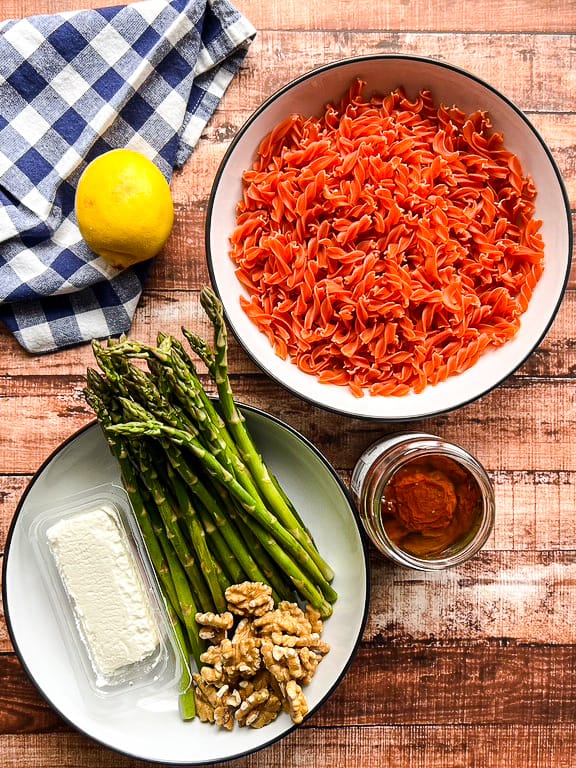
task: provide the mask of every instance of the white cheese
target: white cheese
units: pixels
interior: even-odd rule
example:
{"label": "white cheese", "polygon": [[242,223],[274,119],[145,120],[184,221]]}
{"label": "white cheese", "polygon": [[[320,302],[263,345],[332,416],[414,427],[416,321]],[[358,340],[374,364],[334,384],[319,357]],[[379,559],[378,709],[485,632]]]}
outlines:
{"label": "white cheese", "polygon": [[108,678],[123,667],[141,661],[151,655],[159,645],[159,633],[152,607],[132,552],[115,519],[113,511],[103,506],[62,520],[49,527],[47,533],[48,541],[60,576],[71,601],[81,633],[96,671]]}

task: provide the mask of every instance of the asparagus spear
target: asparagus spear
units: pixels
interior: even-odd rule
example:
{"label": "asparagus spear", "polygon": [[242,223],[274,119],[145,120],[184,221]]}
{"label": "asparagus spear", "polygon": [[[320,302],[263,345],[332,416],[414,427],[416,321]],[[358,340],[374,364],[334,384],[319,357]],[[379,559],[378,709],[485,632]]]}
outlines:
{"label": "asparagus spear", "polygon": [[[253,581],[268,581],[278,591],[276,596],[287,599],[289,595],[284,583],[276,573],[270,560],[266,556],[255,536],[251,538],[251,551],[258,552],[258,559],[265,563],[262,571],[245,548],[245,544],[226,522],[210,492],[182,459],[180,452],[174,447],[165,447],[172,463],[184,477],[195,494],[208,508],[217,524],[225,533],[226,538],[230,541],[245,569],[247,578]],[[133,366],[127,366],[123,361],[120,366],[124,377],[121,381],[111,359],[107,359],[104,348],[100,347],[98,351],[98,359],[110,378],[116,383],[118,389],[124,392],[128,390],[142,402],[151,403],[155,412],[167,416],[171,424],[183,424],[182,420],[174,409],[165,402],[159,391],[143,372]],[[242,581],[240,572],[236,569],[236,582]],[[209,571],[216,570],[216,564],[212,563],[209,567]],[[131,354],[139,348],[136,346],[131,346]],[[115,345],[113,352],[117,354],[119,346]],[[162,354],[159,359],[167,361]],[[202,604],[207,605],[205,599]],[[130,379],[133,386],[128,383]]]}
{"label": "asparagus spear", "polygon": [[[292,506],[275,478],[269,472],[244,426],[244,419],[235,406],[227,375],[226,348],[226,339],[220,303],[210,291],[204,293],[211,298],[212,309],[207,310],[218,331],[218,347],[221,351],[218,362],[204,341],[183,329],[190,343],[195,348],[215,379],[228,383],[220,393],[221,403],[224,397],[229,403],[230,418],[237,422],[240,430],[237,435],[251,459],[252,471],[256,471],[261,481],[257,486],[254,482],[252,474],[242,461],[233,438],[228,434],[226,425],[205,393],[193,364],[180,343],[172,337],[160,334],[157,348],[131,342],[112,348],[112,355],[128,354],[158,361],[168,385],[199,427],[208,447],[228,471],[232,472],[248,492],[254,496],[266,490],[268,502],[273,501],[272,508],[295,538],[302,544],[319,568],[326,581],[331,581],[333,572],[320,556],[309,532]],[[164,404],[160,403],[158,394],[150,391],[139,402],[153,404],[153,412],[173,426],[185,426],[181,417],[173,417],[177,410],[168,406],[169,398],[164,391]],[[335,599],[335,592],[329,592],[331,599]],[[196,427],[187,429],[197,434]]]}
{"label": "asparagus spear", "polygon": [[228,584],[237,584],[243,582],[249,578],[242,568],[234,553],[227,543],[221,532],[214,521],[203,506],[199,505],[198,512],[204,529],[208,538],[211,542],[211,547],[214,551],[228,578]]}
{"label": "asparagus spear", "polygon": [[[194,364],[180,342],[173,340],[172,346],[177,351],[171,353],[171,360],[175,375],[177,396],[183,389],[182,404],[189,409],[206,415],[211,423],[211,427],[217,431],[225,444],[228,452],[235,457],[240,457],[236,444],[230,435],[224,421],[216,409],[211,399],[207,397],[197,374]],[[190,346],[205,364],[214,380],[216,379],[216,371],[214,354],[207,344],[202,338],[183,327],[182,331]],[[269,475],[278,492],[291,510],[298,523],[304,530],[313,543],[313,537],[278,481],[268,468]],[[194,407],[190,409],[189,397],[193,397]]]}
{"label": "asparagus spear", "polygon": [[[140,471],[162,519],[166,534],[185,572],[193,585],[201,607],[202,611],[213,611],[215,607],[213,596],[207,588],[202,571],[184,537],[178,523],[178,518],[174,502],[168,498],[167,489],[164,489],[159,479],[157,470],[150,459],[140,450]],[[114,430],[123,425],[118,425],[108,428]]]}
{"label": "asparagus spear", "polygon": [[180,679],[179,704],[180,715],[183,720],[191,720],[195,718],[196,712],[195,692],[192,683],[190,664],[191,649],[180,619],[171,603],[167,602],[168,613],[176,640],[182,668]]}
{"label": "asparagus spear", "polygon": [[[267,582],[273,589],[274,599],[289,599],[291,595],[285,581],[273,562],[261,545],[257,537],[253,536],[244,516],[238,526],[233,523],[240,519],[235,508],[235,504],[225,487],[219,484],[216,488],[221,503],[214,496],[208,486],[192,469],[189,462],[185,460],[181,451],[176,444],[164,444],[168,459],[212,518],[215,524],[222,533],[223,537],[243,568],[248,580]],[[221,506],[226,509],[226,514],[222,511]]]}
{"label": "asparagus spear", "polygon": [[88,386],[84,391],[86,399],[97,415],[110,449],[112,453],[118,461],[123,485],[130,499],[148,554],[166,597],[176,607],[177,601],[174,588],[164,556],[153,529],[148,513],[146,504],[143,498],[145,491],[139,483],[133,466],[129,458],[125,442],[114,436],[106,427],[112,424],[112,418],[101,397],[97,393],[97,388],[101,390],[100,378],[95,371],[89,370],[87,376]]}
{"label": "asparagus spear", "polygon": [[[165,599],[166,608],[172,625],[181,662],[181,673],[179,699],[179,710],[183,720],[193,719],[196,713],[195,696],[189,665],[190,653],[190,645],[181,623],[183,613],[171,573],[147,511],[148,507],[144,499],[145,489],[139,486],[138,479],[128,455],[125,444],[120,440],[115,439],[110,433],[107,433],[109,448],[119,463],[123,485],[131,501],[144,542]],[[112,423],[112,418],[103,400],[106,395],[106,386],[94,369],[89,369],[87,373],[87,386],[84,392],[87,401],[93,408],[99,419],[101,425]]]}
{"label": "asparagus spear", "polygon": [[202,571],[208,585],[217,612],[225,612],[227,605],[224,592],[218,579],[216,565],[206,542],[204,529],[199,521],[197,513],[187,493],[184,483],[171,465],[167,464],[167,476],[189,531],[195,553],[202,564]]}
{"label": "asparagus spear", "polygon": [[172,547],[163,527],[159,526],[156,531],[157,535],[166,557],[178,597],[179,602],[182,608],[182,619],[189,640],[192,656],[199,670],[201,666],[200,656],[205,651],[205,646],[199,635],[199,629],[195,617],[199,609],[195,602],[194,597],[184,570]]}
{"label": "asparagus spear", "polygon": [[211,493],[207,486],[193,470],[189,463],[185,460],[180,450],[176,444],[167,444],[165,448],[168,459],[172,465],[180,474],[198,500],[205,508],[221,531],[228,545],[234,552],[249,579],[253,581],[266,581],[265,576],[254,557],[245,547],[239,534],[221,510],[218,502]]}

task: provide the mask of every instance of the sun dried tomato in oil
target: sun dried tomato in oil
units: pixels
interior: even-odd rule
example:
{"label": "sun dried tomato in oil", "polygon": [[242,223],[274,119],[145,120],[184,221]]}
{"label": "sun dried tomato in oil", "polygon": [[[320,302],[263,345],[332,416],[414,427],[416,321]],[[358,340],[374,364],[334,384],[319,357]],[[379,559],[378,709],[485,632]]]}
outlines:
{"label": "sun dried tomato in oil", "polygon": [[382,498],[382,514],[384,527],[389,537],[394,544],[408,553],[421,557],[437,556],[452,547],[473,532],[479,526],[482,502],[481,491],[476,481],[468,470],[453,460],[442,456],[435,456],[422,459],[414,459],[406,464],[394,474],[388,483]]}

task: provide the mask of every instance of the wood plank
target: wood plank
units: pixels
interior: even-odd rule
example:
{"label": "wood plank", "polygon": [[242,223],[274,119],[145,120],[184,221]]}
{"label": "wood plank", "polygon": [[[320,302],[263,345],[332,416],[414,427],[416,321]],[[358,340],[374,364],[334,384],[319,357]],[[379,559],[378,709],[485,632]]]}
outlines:
{"label": "wood plank", "polygon": [[[200,306],[198,293],[202,287],[210,284],[205,258],[194,251],[192,256],[178,256],[179,251],[160,256],[150,277],[150,283],[138,306],[129,336],[147,342],[154,342],[158,330],[179,335],[183,324],[208,338],[212,332]],[[573,274],[561,308],[547,337],[529,362],[531,375],[565,375],[566,371],[574,370],[573,365],[574,345],[571,338],[576,318],[576,263],[572,266]],[[67,375],[83,373],[88,365],[93,365],[94,359],[88,344],[63,351],[34,357],[24,353],[5,326],[0,325],[0,341],[3,351],[0,367],[0,377],[17,375],[30,370],[30,364],[34,359],[34,370],[46,375],[60,375],[64,369]],[[247,363],[246,355],[238,349],[230,333],[231,366],[234,372],[254,372],[255,368]],[[175,285],[174,271],[181,276]]]}
{"label": "wood plank", "polygon": [[573,669],[576,651],[573,647],[519,646],[512,644],[461,644],[457,643],[421,645],[413,642],[406,644],[400,642],[385,646],[363,648],[338,689],[313,719],[313,723],[332,725],[377,724],[390,725],[401,723],[448,725],[467,724],[554,724],[575,722],[574,706],[576,690]]}
{"label": "wood plank", "polygon": [[[137,309],[129,336],[143,342],[154,343],[159,330],[173,334],[180,338],[183,325],[209,340],[212,335],[212,329],[200,305],[199,290],[209,283],[207,272],[203,276],[198,272],[198,279],[182,280],[183,288],[155,287],[164,280],[156,274],[152,277],[151,284],[142,297]],[[0,341],[3,351],[0,373],[0,392],[9,389],[11,377],[28,376],[31,372],[34,377],[80,377],[84,375],[87,367],[96,365],[89,343],[67,350],[34,357],[24,353],[19,345],[5,327],[0,326]],[[570,377],[576,370],[576,345],[572,339],[573,330],[576,325],[576,280],[573,287],[569,287],[552,325],[539,347],[517,373],[517,377]],[[230,371],[235,376],[258,373],[258,369],[230,333],[229,338]]]}
{"label": "wood plank", "polygon": [[471,643],[505,638],[515,643],[557,645],[575,643],[576,637],[572,607],[576,601],[576,557],[573,543],[570,551],[512,552],[485,550],[463,566],[440,573],[423,573],[394,567],[376,555],[373,560],[370,615],[364,636],[365,642],[378,643],[394,641],[443,643],[461,640]]}
{"label": "wood plank", "polygon": [[542,34],[526,32],[510,35],[475,32],[465,34],[439,31],[431,33],[416,31],[402,32],[377,29],[349,31],[344,30],[310,29],[299,34],[282,30],[269,30],[258,35],[251,47],[242,72],[225,98],[223,105],[242,105],[242,109],[255,109],[265,95],[316,67],[342,59],[372,54],[395,54],[424,56],[461,67],[500,90],[522,109],[531,112],[574,112],[576,93],[565,84],[573,82],[574,75],[571,66],[571,34]]}
{"label": "wood plank", "polygon": [[[448,0],[413,0],[409,3],[375,3],[371,0],[357,0],[352,4],[344,0],[321,4],[302,3],[298,0],[272,0],[264,4],[257,0],[236,0],[235,6],[249,18],[258,30],[287,29],[301,32],[316,28],[352,31],[367,29],[398,30],[433,30],[487,32],[494,30],[496,18],[498,32],[518,32],[523,31],[546,32],[551,30],[571,32],[576,24],[576,14],[573,4],[566,0],[523,0],[500,2],[489,0],[474,4],[457,4]],[[0,18],[16,18],[38,12],[38,0],[3,0]],[[49,13],[79,8],[77,0],[44,0],[41,11]],[[106,7],[117,4],[117,0],[91,0],[82,6]]]}
{"label": "wood plank", "polygon": [[[316,727],[324,728],[404,724],[467,725],[539,725],[576,724],[576,649],[572,646],[523,646],[507,642],[490,644],[438,643],[425,644],[410,641],[368,647],[363,646],[338,688],[322,707],[305,725],[305,729]],[[0,656],[0,675],[5,682],[0,712],[0,735],[15,733],[37,733],[47,729],[70,730],[35,690],[12,656]]]}
{"label": "wood plank", "polygon": [[[410,636],[419,640],[435,638],[513,638],[520,642],[574,643],[575,628],[571,608],[574,603],[576,528],[573,512],[576,504],[576,476],[563,473],[511,473],[498,473],[496,482],[497,518],[494,533],[481,554],[460,568],[440,574],[421,574],[396,568],[372,549],[372,591],[371,618],[367,626],[365,639],[372,641],[384,632],[387,639]],[[11,650],[0,606],[0,652]],[[0,521],[8,522],[13,511],[10,504],[0,506]],[[549,517],[539,514],[540,510],[555,510]],[[0,478],[1,484],[6,484],[6,478]]]}
{"label": "wood plank", "polygon": [[[338,728],[301,728],[283,740],[251,756],[224,763],[212,763],[213,768],[278,768],[283,765],[298,768],[333,768],[341,765],[380,768],[384,765],[394,768],[486,768],[510,768],[513,764],[526,768],[573,768],[575,752],[571,746],[576,738],[576,728],[573,724],[503,726],[496,724],[473,728],[458,724],[451,726],[417,725]],[[26,755],[26,768],[109,768],[154,768],[155,764],[131,759],[103,748],[80,734],[72,733],[0,736],[0,752],[3,756],[3,768],[22,768],[22,755]]]}
{"label": "wood plank", "polygon": [[[533,471],[521,470],[489,470],[495,490],[497,514],[495,529],[485,546],[485,551],[498,552],[543,552],[556,551],[560,554],[576,550],[576,519],[573,513],[576,506],[576,472],[537,469]],[[9,526],[18,503],[30,479],[30,475],[14,476],[0,474],[0,556],[3,552]],[[341,467],[340,474],[345,483],[349,482],[350,470]]]}
{"label": "wood plank", "polygon": [[[177,252],[191,260],[187,268],[195,268],[194,258],[202,264],[204,253],[204,226],[206,209],[213,180],[226,150],[238,131],[251,114],[251,110],[222,109],[216,113],[203,137],[203,143],[196,149],[184,171],[176,171],[172,179],[172,188],[176,209],[176,221],[173,237],[167,250]],[[576,150],[574,146],[576,139],[576,119],[573,114],[546,113],[527,113],[528,117],[551,151],[567,186],[573,208],[575,200],[573,171],[576,165]],[[191,173],[195,182],[189,182]]]}
{"label": "wood plank", "polygon": [[56,711],[52,709],[31,682],[21,666],[15,655],[2,654],[0,658],[0,678],[3,682],[2,687],[2,696],[0,700],[0,734],[19,733],[23,734],[69,729]]}
{"label": "wood plank", "polygon": [[[264,378],[234,375],[232,379],[237,401],[253,404],[290,424],[322,449],[325,456],[338,468],[350,467],[368,444],[390,432],[413,429],[436,433],[463,445],[480,459],[489,470],[519,470],[525,468],[546,471],[575,471],[576,455],[567,449],[576,428],[576,414],[572,406],[572,391],[565,378],[522,381],[512,377],[481,399],[454,412],[405,424],[389,424],[343,418],[311,405],[303,407],[300,399],[287,393],[278,385]],[[91,420],[92,415],[82,397],[83,379],[74,377],[48,380],[31,376],[0,381],[0,419],[7,419],[14,413],[21,414],[4,449],[2,471],[8,474],[31,473],[65,439]],[[46,397],[51,398],[51,408],[46,407]]]}
{"label": "wood plank", "polygon": [[3,552],[12,516],[18,502],[28,483],[30,476],[13,476],[0,474],[0,556]]}
{"label": "wood plank", "polygon": [[[440,573],[423,573],[395,567],[372,549],[371,590],[370,614],[364,635],[364,642],[379,644],[393,642],[461,642],[468,643],[505,640],[516,643],[557,646],[573,643],[576,650],[576,630],[572,608],[576,601],[576,546],[564,548],[533,551],[494,551],[493,544],[463,566]],[[0,612],[0,653],[12,651],[1,610]]]}
{"label": "wood plank", "polygon": [[576,476],[571,472],[537,469],[531,472],[492,470],[490,474],[495,490],[497,516],[493,533],[486,546],[488,550],[503,551],[525,551],[532,550],[536,552],[555,551],[559,553],[575,551],[576,547],[576,521],[573,512],[576,507]]}
{"label": "wood plank", "polygon": [[567,2],[548,2],[544,0],[513,2],[508,1],[495,5],[489,0],[476,6],[456,4],[447,0],[418,0],[408,3],[374,3],[369,0],[358,0],[352,5],[345,0],[315,5],[292,0],[285,2],[274,0],[261,6],[251,0],[239,0],[237,4],[262,29],[276,29],[280,26],[304,31],[313,28],[353,31],[365,29],[411,30],[488,31],[494,30],[496,13],[498,21],[498,31],[524,31],[571,30],[567,20],[574,17],[574,8]]}

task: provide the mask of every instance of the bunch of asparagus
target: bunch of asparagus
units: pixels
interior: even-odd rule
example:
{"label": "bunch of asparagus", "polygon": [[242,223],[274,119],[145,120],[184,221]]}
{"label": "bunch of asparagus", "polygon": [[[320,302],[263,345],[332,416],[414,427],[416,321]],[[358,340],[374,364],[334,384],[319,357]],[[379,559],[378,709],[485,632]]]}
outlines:
{"label": "bunch of asparagus", "polygon": [[[334,574],[320,554],[307,527],[262,458],[247,429],[243,415],[235,403],[228,374],[227,335],[221,302],[209,288],[201,291],[200,302],[214,328],[213,346],[187,329],[181,329],[193,354],[203,363],[217,392],[211,398],[202,384],[194,359],[176,337],[160,333],[155,346],[124,338],[104,344],[93,342],[93,351],[100,370],[88,369],[84,396],[95,413],[120,468],[122,480],[131,502],[161,587],[184,659],[194,661],[198,667],[204,647],[195,618],[196,612],[226,611],[225,588],[244,581],[261,581],[271,586],[276,601],[300,599],[316,608],[324,619],[331,615],[337,595],[331,584]],[[186,720],[195,716],[194,695],[185,671],[180,702],[182,715]]]}

